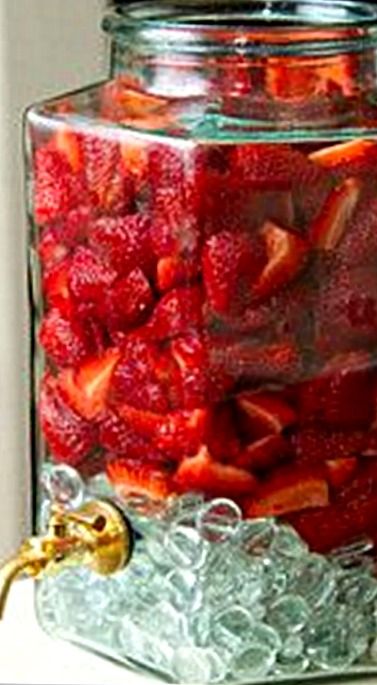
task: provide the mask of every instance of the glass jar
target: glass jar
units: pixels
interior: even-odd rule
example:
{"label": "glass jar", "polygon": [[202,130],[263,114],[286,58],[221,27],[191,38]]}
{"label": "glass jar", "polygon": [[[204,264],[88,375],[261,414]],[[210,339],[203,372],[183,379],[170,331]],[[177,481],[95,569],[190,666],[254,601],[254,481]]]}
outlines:
{"label": "glass jar", "polygon": [[246,682],[377,671],[374,556],[377,504],[376,354],[377,350],[377,9],[365,2],[272,1],[138,4],[108,15],[104,24],[115,42],[114,80],[31,107],[27,115],[27,140],[32,296],[35,326],[35,458],[39,475],[39,526],[42,533],[53,503],[73,510],[98,496],[116,503],[132,522],[135,543],[130,566],[105,579],[80,566],[38,583],[37,606],[41,624],[52,633],[183,683]]}

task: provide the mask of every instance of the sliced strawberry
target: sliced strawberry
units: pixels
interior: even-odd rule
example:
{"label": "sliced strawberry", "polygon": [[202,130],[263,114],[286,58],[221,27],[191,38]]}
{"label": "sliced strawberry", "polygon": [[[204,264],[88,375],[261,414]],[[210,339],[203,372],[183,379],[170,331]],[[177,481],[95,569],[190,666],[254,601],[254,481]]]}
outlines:
{"label": "sliced strawberry", "polygon": [[69,250],[63,242],[54,225],[51,227],[45,228],[41,237],[38,242],[37,248],[38,256],[43,267],[47,269],[51,268],[65,258],[68,254]]}
{"label": "sliced strawberry", "polygon": [[141,495],[149,497],[155,500],[166,499],[174,490],[170,471],[161,467],[143,462],[139,460],[133,460],[122,457],[115,457],[108,460],[106,468],[109,479],[115,488],[118,494],[125,498],[135,495]]}
{"label": "sliced strawberry", "polygon": [[337,252],[343,263],[348,267],[362,266],[370,263],[374,265],[375,260],[377,256],[377,233],[376,229],[377,217],[377,202],[374,198],[366,202],[361,202],[348,223],[346,231],[341,242],[338,247]]}
{"label": "sliced strawberry", "polygon": [[138,139],[129,137],[123,142],[121,142],[121,157],[124,170],[126,174],[131,174],[135,181],[135,185],[138,190],[143,186],[147,179],[148,167],[148,148],[145,142]]}
{"label": "sliced strawberry", "polygon": [[229,312],[243,302],[242,287],[247,294],[248,286],[258,275],[263,265],[264,257],[262,246],[245,234],[234,234],[227,231],[223,231],[209,239],[204,247],[202,261],[203,275],[207,298],[212,309],[220,314]]}
{"label": "sliced strawberry", "polygon": [[235,146],[233,154],[233,165],[234,173],[236,170],[239,178],[245,181],[254,189],[273,190],[288,190],[292,188],[294,179],[295,168],[299,159],[301,164],[301,155],[294,150],[289,145],[277,144],[252,143]]}
{"label": "sliced strawberry", "polygon": [[338,178],[346,178],[354,175],[359,176],[366,176],[370,173],[374,172],[377,159],[377,146],[376,142],[365,139],[358,139],[325,147],[311,154],[310,159],[317,164],[335,173]]}
{"label": "sliced strawberry", "polygon": [[358,461],[356,457],[348,457],[350,458],[333,459],[325,462],[327,473],[327,477],[329,482],[332,487],[337,489],[341,487],[351,480],[353,476],[354,476],[358,466]]}
{"label": "sliced strawberry", "polygon": [[[371,356],[365,352],[352,352],[345,354],[338,355],[326,364],[319,376],[302,384],[298,392],[299,413],[301,422],[318,422],[326,426],[344,428],[359,428],[366,427],[371,424],[374,414],[374,387],[376,374]],[[359,398],[355,404],[355,397]]]}
{"label": "sliced strawberry", "polygon": [[200,492],[214,496],[222,496],[232,498],[236,498],[248,495],[254,491],[256,487],[256,479],[251,474],[244,470],[227,464],[222,464],[213,460],[208,452],[207,448],[204,446],[196,456],[184,459],[179,466],[177,471],[174,476],[174,484],[179,492]]}
{"label": "sliced strawberry", "polygon": [[76,250],[72,258],[69,270],[69,284],[70,290],[76,299],[80,302],[96,302],[100,303],[104,300],[108,288],[116,280],[116,273],[102,262],[90,248],[79,246]]}
{"label": "sliced strawberry", "polygon": [[317,305],[315,310],[317,347],[327,355],[354,350],[376,345],[377,340],[377,274],[373,265],[367,265],[350,268],[345,264],[331,272],[328,281],[324,277],[320,285]]}
{"label": "sliced strawberry", "polygon": [[68,161],[64,155],[57,151],[43,147],[35,152],[34,167],[35,178],[34,185],[34,216],[37,223],[41,224],[45,224],[60,218],[73,207],[78,196],[78,189],[75,184],[75,179]]}
{"label": "sliced strawberry", "polygon": [[296,423],[297,416],[295,411],[275,393],[262,392],[258,393],[248,392],[244,392],[237,396],[237,405],[241,411],[243,420],[243,426],[247,426],[248,433],[256,438],[264,437],[267,435],[279,434],[286,428]]}
{"label": "sliced strawberry", "polygon": [[92,204],[101,211],[115,214],[123,215],[132,210],[133,206],[133,187],[128,178],[124,176],[122,169],[120,147],[118,140],[94,133],[86,132],[82,137],[82,145],[85,173]]}
{"label": "sliced strawberry", "polygon": [[164,292],[181,285],[185,285],[189,284],[196,279],[199,273],[199,263],[196,257],[185,259],[179,256],[180,257],[166,257],[159,259],[157,266],[157,283],[158,289],[162,292]]}
{"label": "sliced strawberry", "polygon": [[377,512],[377,480],[376,463],[373,459],[373,463],[368,462],[367,466],[357,471],[355,476],[340,489],[333,504],[328,508],[299,513],[289,517],[290,522],[308,543],[313,551],[325,553],[342,546],[359,537],[375,533]]}
{"label": "sliced strawberry", "polygon": [[156,369],[158,358],[158,350],[153,343],[142,341],[132,337],[123,345],[122,354],[115,369],[111,383],[110,394],[111,400],[118,404],[126,403],[137,409],[163,414],[169,409],[167,389],[157,376]]}
{"label": "sliced strawberry", "polygon": [[262,471],[270,469],[276,466],[286,459],[292,452],[290,445],[284,437],[278,434],[274,434],[260,438],[246,447],[236,459],[235,465],[241,468],[248,470]]}
{"label": "sliced strawberry", "polygon": [[176,187],[172,187],[159,189],[155,195],[153,209],[153,220],[151,228],[151,243],[153,251],[158,258],[169,257],[179,257],[184,260],[198,258],[200,235],[198,224],[197,211],[190,206],[190,198],[181,197]]}
{"label": "sliced strawberry", "polygon": [[71,296],[69,288],[69,275],[71,264],[70,257],[60,261],[45,271],[43,278],[43,292],[47,306],[51,308],[56,308],[61,312],[63,316],[70,316],[72,307]]}
{"label": "sliced strawberry", "polygon": [[304,464],[314,464],[330,460],[346,458],[362,453],[367,442],[366,434],[362,431],[353,431],[327,430],[320,426],[314,426],[316,427],[300,429],[292,438],[292,444],[295,451],[297,461]]}
{"label": "sliced strawberry", "polygon": [[92,342],[88,338],[78,322],[65,317],[61,313],[58,309],[51,309],[45,316],[42,322],[39,333],[39,341],[50,360],[54,362],[57,366],[75,366],[81,362],[93,351]]}
{"label": "sliced strawberry", "polygon": [[64,155],[69,163],[71,168],[74,173],[79,173],[83,168],[83,155],[78,134],[65,125],[61,125],[54,136],[53,145],[58,151]]}
{"label": "sliced strawberry", "polygon": [[93,424],[87,421],[66,404],[58,389],[56,379],[46,374],[41,384],[39,402],[39,416],[42,432],[47,442],[54,460],[76,466],[82,461],[95,446],[96,442],[96,430]]}
{"label": "sliced strawberry", "polygon": [[277,290],[291,281],[297,274],[304,264],[308,249],[305,241],[295,233],[288,231],[274,223],[268,221],[263,226],[260,233],[265,242],[268,261],[266,265],[252,287],[254,294],[260,299],[267,298]]}
{"label": "sliced strawberry", "polygon": [[127,276],[116,281],[110,289],[107,297],[104,303],[104,309],[103,316],[107,323],[109,328],[116,330],[126,330],[133,326],[140,324],[144,321],[153,304],[154,297],[148,280],[141,269],[137,267],[132,271]]}
{"label": "sliced strawberry", "polygon": [[240,439],[237,430],[236,419],[234,411],[230,403],[222,403],[214,407],[209,424],[206,442],[210,454],[215,460],[227,463],[235,463],[241,451]]}
{"label": "sliced strawberry", "polygon": [[100,218],[92,225],[89,237],[91,248],[114,269],[121,275],[126,275],[135,268],[140,268],[149,273],[152,263],[150,245],[150,221],[145,215],[135,214],[119,218],[107,217]]}
{"label": "sliced strawberry", "polygon": [[164,295],[156,306],[147,324],[144,328],[145,333],[157,340],[164,340],[185,334],[190,331],[200,328],[202,321],[202,292],[198,286],[188,286],[174,289]]}
{"label": "sliced strawberry", "polygon": [[307,469],[292,469],[292,467],[282,467],[273,472],[269,477],[260,484],[251,500],[245,503],[245,516],[252,518],[257,517],[278,516],[292,512],[317,507],[326,507],[329,503],[329,494],[327,481],[321,473]]}
{"label": "sliced strawberry", "polygon": [[107,410],[99,422],[98,426],[99,434],[99,442],[102,447],[113,455],[118,455],[126,459],[139,460],[145,463],[148,462],[156,464],[166,464],[167,462],[165,454],[155,448],[151,443],[141,436],[133,431],[126,422],[125,422],[114,412]]}
{"label": "sliced strawberry", "polygon": [[137,409],[125,404],[118,408],[119,414],[130,427],[136,432],[152,442],[158,449],[166,452],[169,456],[173,455],[179,456],[195,454],[205,437],[208,423],[208,409],[198,409],[191,411],[180,411],[172,412],[162,415]]}
{"label": "sliced strawberry", "polygon": [[245,380],[254,387],[259,387],[268,382],[282,383],[293,382],[302,374],[302,363],[300,355],[295,345],[290,342],[273,343],[262,345],[258,347],[251,345],[248,340],[236,343],[224,341],[221,345],[219,340],[217,345],[209,347],[209,361],[211,369],[221,369],[222,373],[236,380]]}
{"label": "sliced strawberry", "polygon": [[59,377],[59,386],[62,393],[67,400],[70,406],[79,414],[89,421],[97,417],[105,408],[112,376],[120,355],[118,349],[108,349],[102,356],[90,360],[81,365],[77,370],[69,369],[63,372]]}
{"label": "sliced strawberry", "polygon": [[354,211],[360,197],[362,185],[359,179],[355,178],[348,178],[340,185],[336,187],[328,197],[319,215],[310,227],[309,236],[310,241],[313,247],[317,249],[328,250],[333,250],[341,240],[346,230],[348,222]]}

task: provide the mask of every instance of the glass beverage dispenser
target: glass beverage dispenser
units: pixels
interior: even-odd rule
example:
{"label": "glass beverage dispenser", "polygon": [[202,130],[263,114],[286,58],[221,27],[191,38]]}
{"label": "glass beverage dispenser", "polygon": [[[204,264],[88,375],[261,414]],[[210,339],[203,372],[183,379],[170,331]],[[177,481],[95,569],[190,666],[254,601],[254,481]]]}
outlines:
{"label": "glass beverage dispenser", "polygon": [[377,8],[364,2],[294,0],[138,4],[107,14],[104,24],[114,41],[113,79],[32,107],[26,115],[26,133],[30,226],[31,297],[36,331],[33,375],[35,441],[34,456],[38,474],[38,533],[2,571],[2,604],[13,578],[22,571],[37,578],[36,605],[41,624],[51,633],[176,682],[206,683],[299,680],[338,674],[377,673],[375,546],[377,527]]}

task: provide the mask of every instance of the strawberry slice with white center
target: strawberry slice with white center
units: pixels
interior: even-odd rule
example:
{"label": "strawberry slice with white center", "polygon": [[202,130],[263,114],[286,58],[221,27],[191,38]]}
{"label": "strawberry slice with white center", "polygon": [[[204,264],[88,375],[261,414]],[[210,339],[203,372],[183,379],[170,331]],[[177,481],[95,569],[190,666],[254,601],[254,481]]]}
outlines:
{"label": "strawberry slice with white center", "polygon": [[63,395],[71,407],[79,414],[87,420],[92,420],[98,416],[106,407],[107,397],[113,373],[116,365],[120,357],[119,351],[115,348],[110,348],[102,356],[92,359],[80,366],[77,370],[69,369],[63,371],[59,378],[59,386]]}
{"label": "strawberry slice with white center", "polygon": [[362,186],[360,179],[350,177],[333,190],[327,199],[319,215],[310,228],[309,233],[309,238],[311,243],[314,248],[327,251],[335,249],[341,240],[346,229],[348,222],[352,216],[360,197]]}
{"label": "strawberry slice with white center", "polygon": [[106,471],[110,481],[113,485],[119,495],[126,498],[135,495],[140,495],[145,496],[153,500],[159,500],[164,499],[174,491],[171,475],[168,469],[164,469],[162,465],[157,465],[139,460],[133,460],[121,457],[116,457],[108,460],[106,467]]}
{"label": "strawberry slice with white center", "polygon": [[215,496],[231,497],[236,498],[251,494],[255,490],[257,482],[254,476],[243,469],[230,465],[217,462],[212,459],[206,447],[202,447],[197,456],[185,458],[179,466],[174,478],[174,484],[179,492],[188,492],[192,491],[201,492]]}
{"label": "strawberry slice with white center", "polygon": [[308,249],[306,241],[296,233],[285,229],[268,220],[263,226],[260,233],[265,242],[268,261],[259,276],[255,282],[251,278],[252,286],[252,292],[259,299],[264,299],[269,297],[283,286],[290,282],[298,273],[304,264]]}
{"label": "strawberry slice with white center", "polygon": [[272,393],[263,392],[259,393],[246,392],[241,394],[237,397],[237,404],[242,413],[243,423],[247,422],[246,425],[254,437],[264,437],[268,435],[281,433],[287,427],[294,424],[297,418],[295,412],[289,405],[276,395]]}
{"label": "strawberry slice with white center", "polygon": [[246,516],[251,518],[258,517],[276,516],[311,508],[324,507],[329,504],[329,490],[327,481],[320,471],[307,469],[292,469],[292,467],[282,467],[277,470],[258,487],[253,498],[245,506]]}

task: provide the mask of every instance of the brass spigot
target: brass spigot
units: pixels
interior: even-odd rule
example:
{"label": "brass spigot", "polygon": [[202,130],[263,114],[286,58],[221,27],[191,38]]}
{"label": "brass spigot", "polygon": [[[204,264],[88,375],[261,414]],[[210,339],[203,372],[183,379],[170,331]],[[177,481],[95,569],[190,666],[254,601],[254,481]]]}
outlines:
{"label": "brass spigot", "polygon": [[101,575],[107,576],[119,571],[129,563],[132,553],[132,531],[129,523],[120,511],[112,504],[106,501],[94,500],[86,503],[76,511],[68,511],[61,507],[53,505],[46,535],[39,537],[32,537],[23,543],[15,556],[8,561],[0,570],[0,619],[2,618],[9,591],[15,579],[23,574],[37,579],[45,575],[54,575],[64,568],[84,565]]}

